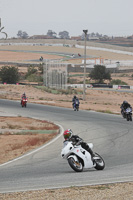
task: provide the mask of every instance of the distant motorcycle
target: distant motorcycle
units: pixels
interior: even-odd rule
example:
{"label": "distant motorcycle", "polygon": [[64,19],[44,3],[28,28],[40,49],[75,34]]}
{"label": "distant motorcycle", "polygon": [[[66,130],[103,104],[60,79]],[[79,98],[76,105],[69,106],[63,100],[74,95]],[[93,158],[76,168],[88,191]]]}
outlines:
{"label": "distant motorcycle", "polygon": [[22,107],[26,107],[27,105],[27,98],[25,97],[24,99],[23,97],[21,103]]}
{"label": "distant motorcycle", "polygon": [[[93,162],[90,153],[81,147],[81,145],[75,145],[70,141],[68,141],[63,148],[61,152],[61,157],[65,159],[67,159],[68,163],[73,170],[77,172],[82,172],[84,168],[85,169],[94,168],[97,170],[103,170],[105,167],[105,163],[103,159],[99,154],[95,153],[95,157],[93,158]],[[88,144],[91,149],[93,148],[93,144],[92,143],[88,143]]]}
{"label": "distant motorcycle", "polygon": [[73,107],[74,111],[78,111],[79,109],[79,100],[76,100],[73,105]]}
{"label": "distant motorcycle", "polygon": [[127,121],[132,121],[132,108],[130,107],[128,107],[125,112],[125,114]]}

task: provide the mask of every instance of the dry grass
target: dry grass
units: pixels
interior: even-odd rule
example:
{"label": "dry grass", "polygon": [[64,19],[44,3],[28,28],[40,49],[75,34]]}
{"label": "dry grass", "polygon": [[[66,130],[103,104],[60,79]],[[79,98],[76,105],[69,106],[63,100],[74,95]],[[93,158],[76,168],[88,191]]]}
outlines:
{"label": "dry grass", "polygon": [[[48,141],[50,140],[57,135],[59,131],[59,127],[56,125],[43,120],[44,121],[29,118],[21,117],[0,117],[0,129],[1,127],[0,141],[1,145],[0,146],[0,164],[1,164],[8,161],[13,159],[27,152],[44,144]],[[43,131],[42,135],[38,131]],[[33,131],[36,130],[36,133]],[[46,132],[51,131],[48,133]]]}
{"label": "dry grass", "polygon": [[26,153],[31,150],[36,148],[44,144],[48,141],[50,140],[57,135],[57,131],[54,132],[56,133],[48,134],[38,134],[18,135],[14,135],[7,133],[9,134],[0,135],[0,144],[1,142],[0,149],[0,164],[4,163],[17,157],[21,156],[21,155]]}
{"label": "dry grass", "polygon": [[30,138],[25,142],[24,146],[30,146],[28,147],[32,146],[41,145],[45,143],[51,138],[52,138],[57,134],[51,134],[50,136],[46,135],[40,135],[40,136],[39,138],[37,134],[34,138]]}

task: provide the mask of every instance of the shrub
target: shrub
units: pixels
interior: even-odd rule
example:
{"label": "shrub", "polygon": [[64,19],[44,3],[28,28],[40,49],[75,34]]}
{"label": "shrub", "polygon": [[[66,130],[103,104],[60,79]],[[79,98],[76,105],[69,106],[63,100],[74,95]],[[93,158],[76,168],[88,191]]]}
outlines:
{"label": "shrub", "polygon": [[28,68],[28,72],[26,74],[26,78],[31,75],[36,73],[37,71],[38,70],[34,68],[36,67],[30,66]]}
{"label": "shrub", "polygon": [[35,88],[41,89],[43,91],[54,94],[67,94],[65,95],[70,94],[76,94],[74,95],[78,94],[82,94],[82,92],[83,91],[72,88],[64,89],[58,89],[50,88],[43,86],[35,86]]}
{"label": "shrub", "polygon": [[12,84],[16,84],[18,82],[19,78],[18,68],[15,67],[3,66],[0,71],[0,76],[2,83],[7,82],[5,83]]}
{"label": "shrub", "polygon": [[32,74],[28,76],[27,75],[27,80],[30,82],[43,82],[43,77],[41,76],[37,76],[36,74]]}
{"label": "shrub", "polygon": [[111,81],[111,85],[127,85],[127,83],[122,81],[119,79],[115,79]]}
{"label": "shrub", "polygon": [[76,79],[72,79],[68,78],[68,83],[71,84],[76,84],[77,82],[77,80]]}
{"label": "shrub", "polygon": [[39,68],[38,66],[38,71],[40,71],[42,75],[43,73],[43,64],[40,64]]}

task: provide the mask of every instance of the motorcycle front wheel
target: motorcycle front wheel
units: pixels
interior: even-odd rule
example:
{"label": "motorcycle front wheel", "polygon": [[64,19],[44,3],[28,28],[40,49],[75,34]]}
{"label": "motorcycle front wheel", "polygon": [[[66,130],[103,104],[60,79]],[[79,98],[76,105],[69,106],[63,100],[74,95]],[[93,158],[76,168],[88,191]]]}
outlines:
{"label": "motorcycle front wheel", "polygon": [[127,121],[129,121],[130,120],[130,116],[128,114],[126,117]]}
{"label": "motorcycle front wheel", "polygon": [[68,159],[68,162],[70,166],[74,171],[78,172],[82,172],[83,171],[83,167],[82,163],[78,161],[78,162],[73,159],[75,158],[71,157]]}
{"label": "motorcycle front wheel", "polygon": [[128,116],[128,120],[126,121],[132,121],[132,114],[129,114]]}
{"label": "motorcycle front wheel", "polygon": [[95,165],[96,163],[95,169],[98,170],[103,170],[105,167],[105,163],[103,159],[99,154],[95,153],[96,159],[94,161]]}
{"label": "motorcycle front wheel", "polygon": [[79,107],[77,105],[76,110],[79,111]]}

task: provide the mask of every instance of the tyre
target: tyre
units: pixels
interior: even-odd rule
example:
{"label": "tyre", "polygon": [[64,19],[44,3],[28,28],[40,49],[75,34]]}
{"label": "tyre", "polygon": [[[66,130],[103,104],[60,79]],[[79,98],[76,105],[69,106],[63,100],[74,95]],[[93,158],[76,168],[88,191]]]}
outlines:
{"label": "tyre", "polygon": [[77,112],[79,109],[79,107],[77,105],[76,108]]}
{"label": "tyre", "polygon": [[129,121],[130,116],[128,114],[126,118],[127,118],[127,121]]}
{"label": "tyre", "polygon": [[94,163],[96,164],[95,169],[98,170],[103,170],[105,167],[105,163],[103,159],[99,154],[95,153],[95,156],[98,158],[94,159]]}
{"label": "tyre", "polygon": [[126,115],[123,111],[122,114],[123,118],[126,118]]}
{"label": "tyre", "polygon": [[25,102],[25,108],[27,106]]}
{"label": "tyre", "polygon": [[73,159],[75,158],[71,157],[68,159],[68,162],[70,166],[74,171],[78,172],[82,172],[83,171],[83,167],[82,163],[78,161],[78,162]]}

